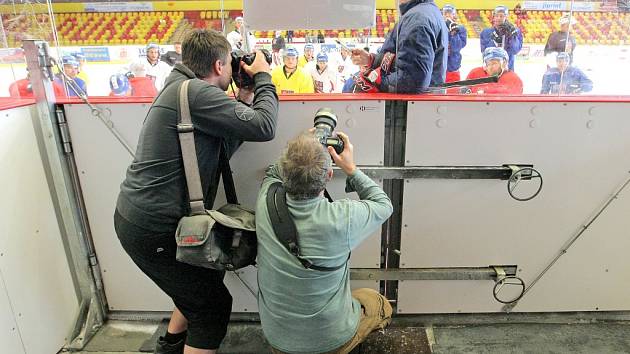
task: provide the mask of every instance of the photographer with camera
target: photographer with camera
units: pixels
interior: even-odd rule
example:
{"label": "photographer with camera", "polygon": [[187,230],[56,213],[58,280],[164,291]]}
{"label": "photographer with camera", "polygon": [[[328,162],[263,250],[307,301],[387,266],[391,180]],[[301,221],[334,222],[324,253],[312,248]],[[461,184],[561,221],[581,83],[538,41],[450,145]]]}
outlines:
{"label": "photographer with camera", "polygon": [[519,28],[508,21],[508,7],[501,5],[494,9],[492,21],[493,27],[485,29],[480,33],[480,44],[482,53],[489,47],[501,47],[508,53],[509,59],[509,70],[514,71],[514,56],[521,50],[523,43],[523,36]]}
{"label": "photographer with camera", "polygon": [[228,97],[225,93],[232,79],[231,50],[230,44],[222,34],[213,30],[198,29],[189,33],[182,44],[182,63],[175,65],[162,90],[154,101],[144,121],[134,159],[128,169],[119,194],[114,219],[116,233],[123,247],[137,266],[173,300],[175,307],[165,336],[159,338],[155,353],[215,353],[226,333],[231,312],[232,298],[223,282],[224,272],[189,265],[176,260],[175,232],[180,219],[189,214],[187,185],[178,132],[179,90],[184,81],[190,80],[188,90],[189,104],[205,209],[212,209],[219,181],[219,157],[222,149],[229,159],[243,141],[270,141],[275,135],[278,107],[278,99],[271,81],[269,64],[262,52],[258,52],[250,66],[240,62],[240,68],[254,80],[253,89],[243,87],[239,92],[241,102]]}
{"label": "photographer with camera", "polygon": [[446,77],[445,82],[452,82],[461,80],[460,70],[462,58],[461,51],[467,44],[467,33],[466,28],[455,21],[457,16],[455,7],[447,3],[442,9],[442,13],[446,23],[446,26],[449,32],[449,37],[448,56]]}
{"label": "photographer with camera", "polygon": [[[315,119],[315,128],[290,141],[278,162],[267,170],[257,201],[256,212],[256,225],[258,241],[258,255],[259,313],[264,334],[274,353],[347,353],[364,340],[371,331],[386,327],[391,320],[392,309],[386,298],[373,289],[351,289],[349,277],[349,253],[361,244],[370,234],[379,229],[392,213],[391,201],[381,187],[357,168],[354,162],[353,146],[346,134],[339,132],[337,137],[331,137],[332,130],[336,124],[336,116],[329,109],[319,109]],[[326,185],[333,177],[332,161],[346,174],[346,192],[357,191],[360,201],[345,199],[330,202],[324,197]]]}

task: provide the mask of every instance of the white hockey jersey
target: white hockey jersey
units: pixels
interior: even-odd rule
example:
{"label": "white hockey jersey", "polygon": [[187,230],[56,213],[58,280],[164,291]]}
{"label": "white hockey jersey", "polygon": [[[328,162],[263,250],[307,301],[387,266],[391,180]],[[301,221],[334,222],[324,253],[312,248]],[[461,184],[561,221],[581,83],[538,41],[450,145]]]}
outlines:
{"label": "white hockey jersey", "polygon": [[331,93],[336,91],[337,76],[333,68],[329,65],[327,65],[326,69],[320,72],[317,67],[317,65],[313,65],[310,69],[310,73],[312,77],[315,91],[315,93]]}
{"label": "white hockey jersey", "polygon": [[[226,37],[231,46],[233,50],[239,49],[241,50],[245,50],[244,46],[243,37],[241,33],[235,30],[230,32]],[[249,47],[249,51],[252,52],[255,50],[256,40],[255,36],[250,32],[247,33],[247,39]]]}
{"label": "white hockey jersey", "polygon": [[154,82],[157,91],[160,91],[164,84],[166,79],[170,73],[172,69],[172,67],[166,63],[160,60],[157,61],[157,63],[152,65],[146,58],[142,58],[140,61],[145,68],[146,76],[151,78]]}
{"label": "white hockey jersey", "polygon": [[345,60],[342,57],[340,53],[336,58],[335,67],[337,75],[336,87],[335,88],[336,92],[341,92],[342,89],[347,79],[349,79],[351,76],[359,71],[359,66],[353,64],[350,56],[347,56]]}

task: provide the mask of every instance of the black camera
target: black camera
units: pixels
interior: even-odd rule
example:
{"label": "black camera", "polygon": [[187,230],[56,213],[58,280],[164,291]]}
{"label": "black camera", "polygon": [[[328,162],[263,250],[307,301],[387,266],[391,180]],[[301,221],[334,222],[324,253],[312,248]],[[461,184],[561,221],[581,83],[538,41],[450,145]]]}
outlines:
{"label": "black camera", "polygon": [[[232,65],[232,79],[238,88],[250,88],[254,86],[254,82],[253,78],[248,75],[245,71],[241,69],[241,61],[250,66],[254,61],[257,53],[246,53],[241,50],[235,50],[231,52],[232,60],[231,67]],[[272,64],[272,57],[270,53],[265,49],[260,50],[264,55],[267,63]]]}
{"label": "black camera", "polygon": [[333,147],[337,154],[341,154],[344,149],[344,142],[340,138],[331,136],[337,124],[337,117],[333,111],[329,108],[321,108],[316,112],[314,120],[315,135],[319,142],[326,147],[331,146]]}

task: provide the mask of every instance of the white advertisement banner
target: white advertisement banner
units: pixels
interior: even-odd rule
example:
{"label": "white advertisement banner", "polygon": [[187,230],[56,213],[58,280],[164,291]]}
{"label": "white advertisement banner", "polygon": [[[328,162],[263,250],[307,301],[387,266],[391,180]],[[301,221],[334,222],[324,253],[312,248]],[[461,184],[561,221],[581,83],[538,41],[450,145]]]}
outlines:
{"label": "white advertisement banner", "polygon": [[528,10],[534,10],[557,11],[571,11],[569,10],[585,12],[592,11],[597,11],[599,8],[599,3],[591,2],[582,2],[560,1],[524,1],[521,9]]}
{"label": "white advertisement banner", "polygon": [[153,4],[150,2],[114,2],[110,3],[104,2],[89,2],[85,4],[85,12],[124,12],[147,11],[153,11]]}
{"label": "white advertisement banner", "polygon": [[250,29],[257,30],[312,29],[326,29],[371,28],[375,26],[376,20],[376,4],[374,0],[295,0],[291,1],[281,0],[243,0],[243,7],[244,18]]}

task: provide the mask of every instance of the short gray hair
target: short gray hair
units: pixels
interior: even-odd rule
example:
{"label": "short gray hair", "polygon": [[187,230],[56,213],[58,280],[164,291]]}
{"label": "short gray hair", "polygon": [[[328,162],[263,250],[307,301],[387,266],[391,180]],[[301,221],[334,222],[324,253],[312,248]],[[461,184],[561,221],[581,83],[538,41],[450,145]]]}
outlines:
{"label": "short gray hair", "polygon": [[296,138],[288,142],[286,149],[280,159],[280,165],[284,182],[284,186],[291,197],[300,200],[304,200],[317,197],[324,189],[327,181],[327,173],[332,167],[332,161],[328,152],[312,133],[307,132],[300,135]]}

